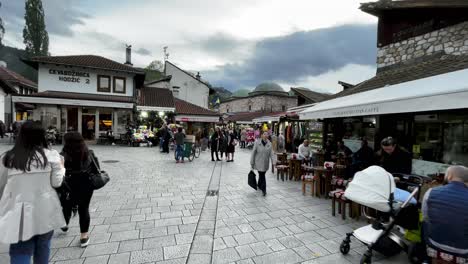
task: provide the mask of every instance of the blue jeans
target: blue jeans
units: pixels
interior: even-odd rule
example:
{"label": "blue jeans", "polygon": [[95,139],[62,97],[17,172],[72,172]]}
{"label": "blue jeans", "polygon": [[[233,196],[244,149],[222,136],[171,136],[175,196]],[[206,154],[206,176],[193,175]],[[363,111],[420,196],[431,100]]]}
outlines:
{"label": "blue jeans", "polygon": [[31,264],[31,258],[32,256],[35,264],[47,264],[49,259],[50,251],[50,247],[53,231],[49,231],[51,232],[41,235],[37,235],[26,241],[21,241],[15,244],[11,244],[9,254],[10,254],[11,264]]}
{"label": "blue jeans", "polygon": [[177,145],[176,148],[176,160],[179,161],[180,159],[184,160],[184,145]]}

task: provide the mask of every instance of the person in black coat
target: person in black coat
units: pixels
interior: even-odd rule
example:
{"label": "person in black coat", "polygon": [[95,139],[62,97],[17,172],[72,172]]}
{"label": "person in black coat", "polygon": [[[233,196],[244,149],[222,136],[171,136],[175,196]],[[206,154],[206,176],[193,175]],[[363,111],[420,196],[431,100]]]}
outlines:
{"label": "person in black coat", "polygon": [[391,137],[386,137],[381,142],[381,149],[376,153],[375,160],[375,164],[384,168],[387,172],[392,173],[396,173],[411,174],[412,170],[412,157],[410,153],[399,146],[397,144],[396,140]]}
{"label": "person in black coat", "polygon": [[[64,137],[64,146],[61,154],[64,156],[64,163],[66,171],[66,176],[65,180],[66,184],[70,190],[70,198],[69,202],[62,204],[63,212],[67,225],[66,227],[62,228],[62,231],[68,232],[68,225],[74,208],[78,207],[79,222],[80,228],[80,239],[81,247],[86,247],[89,242],[89,237],[88,232],[90,224],[90,218],[89,207],[94,190],[89,179],[89,173],[95,170],[99,168],[98,160],[91,149],[89,150],[81,134],[77,132],[69,132]],[[97,165],[97,168],[93,161],[93,158]]]}
{"label": "person in black coat", "polygon": [[171,138],[171,135],[168,128],[166,124],[164,124],[161,133],[163,141],[163,148],[162,153],[169,153],[169,142]]}
{"label": "person in black coat", "polygon": [[368,142],[366,139],[362,139],[361,143],[361,147],[358,151],[353,154],[353,159],[352,166],[353,174],[357,172],[365,169],[372,165],[374,161],[374,153],[373,149],[368,146]]}
{"label": "person in black coat", "polygon": [[216,155],[216,161],[222,161],[219,159],[218,152],[220,136],[221,133],[219,128],[216,128],[215,132],[212,134],[211,139],[211,153],[212,161],[215,161],[214,156],[215,153]]}

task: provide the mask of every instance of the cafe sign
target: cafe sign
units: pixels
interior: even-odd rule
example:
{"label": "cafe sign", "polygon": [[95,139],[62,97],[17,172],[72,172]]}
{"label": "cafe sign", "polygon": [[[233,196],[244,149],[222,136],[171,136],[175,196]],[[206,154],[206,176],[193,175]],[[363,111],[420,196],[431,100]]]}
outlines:
{"label": "cafe sign", "polygon": [[57,75],[59,81],[67,82],[78,83],[90,84],[90,74],[89,72],[70,70],[65,70],[49,69],[49,74],[52,75]]}

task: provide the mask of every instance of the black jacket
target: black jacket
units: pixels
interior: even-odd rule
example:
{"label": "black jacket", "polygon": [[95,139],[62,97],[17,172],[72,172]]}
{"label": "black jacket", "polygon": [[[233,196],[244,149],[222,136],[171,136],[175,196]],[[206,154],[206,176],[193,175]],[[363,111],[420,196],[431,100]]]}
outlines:
{"label": "black jacket", "polygon": [[396,173],[411,174],[412,168],[412,157],[410,153],[403,149],[397,146],[392,154],[390,155],[381,149],[376,153],[376,157],[375,164],[382,167],[387,171],[391,173]]}
{"label": "black jacket", "polygon": [[61,154],[65,157],[66,181],[68,185],[72,191],[85,191],[92,190],[92,187],[90,183],[89,177],[89,173],[97,169],[92,160],[93,157],[96,162],[98,167],[100,167],[99,162],[93,151],[89,149],[89,154],[87,159],[83,161],[78,160],[74,160],[66,154],[62,152]]}

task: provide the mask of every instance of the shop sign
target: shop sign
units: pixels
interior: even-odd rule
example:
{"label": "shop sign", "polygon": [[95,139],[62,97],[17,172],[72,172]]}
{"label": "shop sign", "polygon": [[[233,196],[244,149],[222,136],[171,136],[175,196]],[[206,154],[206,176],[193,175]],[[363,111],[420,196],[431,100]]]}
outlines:
{"label": "shop sign", "polygon": [[336,117],[344,116],[348,116],[368,114],[372,114],[379,113],[379,107],[377,106],[372,106],[370,107],[369,107],[353,109],[338,111],[332,112],[333,116],[338,116]]}
{"label": "shop sign", "polygon": [[52,75],[58,75],[58,79],[59,81],[68,82],[79,83],[90,84],[90,73],[88,72],[79,71],[71,70],[63,70],[49,69],[49,74]]}

